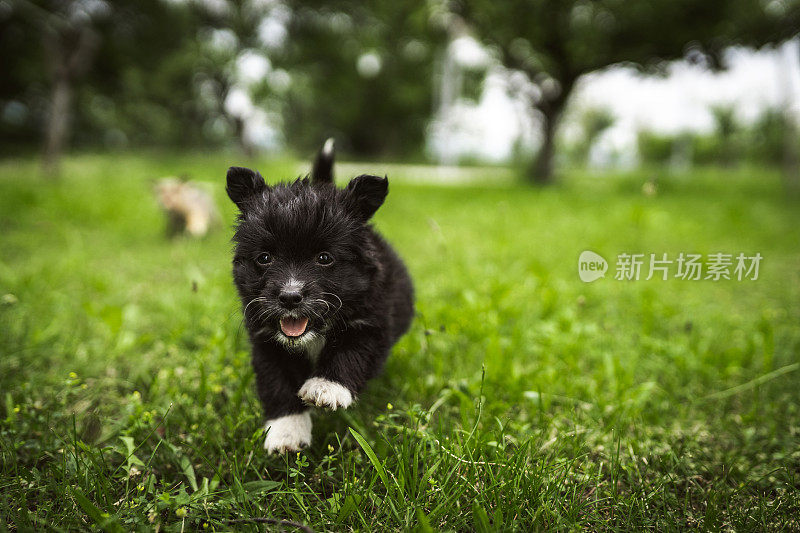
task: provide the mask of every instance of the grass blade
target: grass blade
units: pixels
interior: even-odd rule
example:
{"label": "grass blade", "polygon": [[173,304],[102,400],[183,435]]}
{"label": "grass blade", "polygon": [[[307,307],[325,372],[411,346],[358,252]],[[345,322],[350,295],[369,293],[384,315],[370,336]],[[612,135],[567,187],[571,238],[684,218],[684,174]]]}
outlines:
{"label": "grass blade", "polygon": [[359,433],[350,426],[349,430],[368,457],[387,490],[391,489],[390,488],[385,470],[381,462],[379,461],[377,456],[369,444],[360,433]]}

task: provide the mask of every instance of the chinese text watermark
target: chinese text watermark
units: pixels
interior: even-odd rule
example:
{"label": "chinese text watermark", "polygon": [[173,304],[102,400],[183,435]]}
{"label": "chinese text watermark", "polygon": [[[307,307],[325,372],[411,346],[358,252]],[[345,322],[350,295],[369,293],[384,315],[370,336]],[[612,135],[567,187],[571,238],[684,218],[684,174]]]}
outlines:
{"label": "chinese text watermark", "polygon": [[[614,272],[614,280],[633,281],[657,279],[666,280],[671,278],[683,280],[704,280],[717,281],[721,280],[754,281],[758,279],[761,262],[763,258],[759,252],[751,255],[743,253],[736,254],[719,252],[706,255],[680,252],[677,256],[664,253],[621,253],[617,255]],[[604,276],[609,267],[607,261],[597,253],[587,250],[580,254],[578,262],[579,278],[585,282],[591,282]]]}

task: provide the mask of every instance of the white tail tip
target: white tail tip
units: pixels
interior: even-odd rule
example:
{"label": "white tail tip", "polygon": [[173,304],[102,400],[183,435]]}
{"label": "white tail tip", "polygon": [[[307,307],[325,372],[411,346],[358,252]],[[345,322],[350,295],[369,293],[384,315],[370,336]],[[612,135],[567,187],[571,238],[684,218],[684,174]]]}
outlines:
{"label": "white tail tip", "polygon": [[325,156],[330,156],[333,154],[334,150],[334,138],[328,138],[324,144],[322,151]]}

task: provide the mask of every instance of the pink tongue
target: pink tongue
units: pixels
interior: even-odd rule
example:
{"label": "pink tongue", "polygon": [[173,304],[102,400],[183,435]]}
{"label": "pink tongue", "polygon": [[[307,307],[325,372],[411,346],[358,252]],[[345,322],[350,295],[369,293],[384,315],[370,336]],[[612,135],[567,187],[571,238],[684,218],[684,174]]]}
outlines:
{"label": "pink tongue", "polygon": [[285,317],[280,320],[280,326],[283,333],[290,337],[297,337],[301,335],[305,332],[308,322],[308,318],[297,318]]}

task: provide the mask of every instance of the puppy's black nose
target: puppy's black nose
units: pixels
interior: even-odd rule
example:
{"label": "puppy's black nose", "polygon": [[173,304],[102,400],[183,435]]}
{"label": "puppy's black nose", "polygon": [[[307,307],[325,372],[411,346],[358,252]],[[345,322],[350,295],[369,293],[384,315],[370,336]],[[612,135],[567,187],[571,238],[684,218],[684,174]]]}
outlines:
{"label": "puppy's black nose", "polygon": [[294,307],[300,304],[303,298],[301,292],[297,290],[283,290],[279,293],[278,300],[285,306],[290,307]]}

